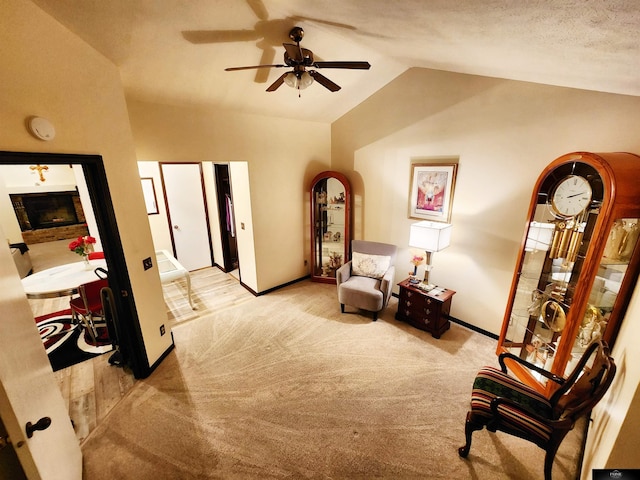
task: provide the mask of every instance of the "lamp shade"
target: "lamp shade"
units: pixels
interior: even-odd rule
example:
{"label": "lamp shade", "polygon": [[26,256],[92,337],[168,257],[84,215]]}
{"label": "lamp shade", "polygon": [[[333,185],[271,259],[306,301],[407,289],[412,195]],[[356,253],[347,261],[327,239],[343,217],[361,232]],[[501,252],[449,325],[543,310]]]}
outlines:
{"label": "lamp shade", "polygon": [[450,245],[451,231],[453,225],[438,222],[422,221],[411,225],[410,232],[409,246],[422,249],[428,252],[436,252],[442,250]]}

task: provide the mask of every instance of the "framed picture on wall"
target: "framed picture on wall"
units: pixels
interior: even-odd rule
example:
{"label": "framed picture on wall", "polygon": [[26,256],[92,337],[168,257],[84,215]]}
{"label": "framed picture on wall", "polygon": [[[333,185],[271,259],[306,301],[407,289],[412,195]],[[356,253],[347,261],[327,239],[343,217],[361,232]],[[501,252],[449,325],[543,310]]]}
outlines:
{"label": "framed picture on wall", "polygon": [[457,172],[457,163],[411,163],[411,175],[409,205],[409,218],[450,223],[451,212]]}
{"label": "framed picture on wall", "polygon": [[149,177],[142,177],[141,180],[143,192],[146,208],[148,215],[157,214],[159,213],[157,203],[154,183],[153,178]]}

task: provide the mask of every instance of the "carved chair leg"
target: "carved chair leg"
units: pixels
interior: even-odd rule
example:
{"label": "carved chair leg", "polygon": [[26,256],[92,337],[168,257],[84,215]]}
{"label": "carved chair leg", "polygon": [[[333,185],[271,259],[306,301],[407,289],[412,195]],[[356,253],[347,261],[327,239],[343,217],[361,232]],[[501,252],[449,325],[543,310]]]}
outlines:
{"label": "carved chair leg", "polygon": [[470,450],[472,439],[472,432],[483,429],[483,423],[478,423],[473,421],[473,415],[470,410],[467,414],[465,425],[465,432],[466,444],[459,448],[458,452],[460,457],[466,458],[468,455]]}
{"label": "carved chair leg", "polygon": [[373,321],[377,321],[377,318],[378,312],[373,312]]}
{"label": "carved chair leg", "polygon": [[556,442],[553,442],[547,446],[545,457],[544,468],[544,476],[545,480],[552,480],[552,469],[556,453],[558,449],[561,442],[560,441]]}
{"label": "carved chair leg", "polygon": [[345,305],[343,304],[339,305],[341,306],[341,313],[344,313],[345,311]]}

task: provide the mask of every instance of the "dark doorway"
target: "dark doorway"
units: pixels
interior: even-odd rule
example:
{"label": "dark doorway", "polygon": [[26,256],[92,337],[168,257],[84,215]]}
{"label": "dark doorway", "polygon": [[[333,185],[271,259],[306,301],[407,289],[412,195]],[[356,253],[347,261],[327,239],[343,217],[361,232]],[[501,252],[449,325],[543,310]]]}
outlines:
{"label": "dark doorway", "polygon": [[125,260],[102,157],[98,155],[87,155],[9,152],[0,151],[0,164],[9,165],[30,165],[36,163],[54,165],[69,165],[74,164],[82,166],[105,256],[109,273],[109,283],[115,295],[116,327],[119,333],[119,348],[125,364],[129,366],[136,378],[145,378],[152,372],[146,354],[138,317]]}
{"label": "dark doorway", "polygon": [[215,164],[215,170],[217,197],[220,223],[221,239],[223,254],[223,268],[225,272],[229,272],[238,268],[238,261],[237,244],[235,228],[235,220],[233,206],[233,199],[230,179],[229,168],[228,164]]}

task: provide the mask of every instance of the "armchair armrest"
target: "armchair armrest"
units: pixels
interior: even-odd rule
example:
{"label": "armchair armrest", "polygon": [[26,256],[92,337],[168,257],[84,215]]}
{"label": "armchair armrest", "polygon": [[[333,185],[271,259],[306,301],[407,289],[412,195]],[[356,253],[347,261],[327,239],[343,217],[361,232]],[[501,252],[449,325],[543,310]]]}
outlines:
{"label": "armchair armrest", "polygon": [[339,285],[349,279],[351,275],[351,261],[349,261],[344,264],[337,270],[336,271],[336,281],[337,285]]}
{"label": "armchair armrest", "polygon": [[392,264],[389,268],[381,280],[380,286],[380,290],[384,293],[385,297],[385,306],[387,302],[391,295],[395,273],[395,268]]}
{"label": "armchair armrest", "polygon": [[509,359],[514,361],[524,366],[529,369],[534,371],[555,382],[561,385],[565,383],[565,379],[556,375],[521,358],[509,352],[504,352],[500,354],[498,359],[503,373],[507,373],[507,368],[504,360]]}

